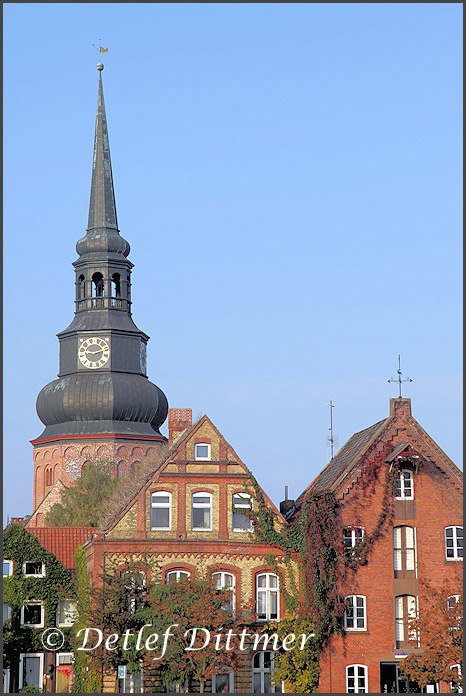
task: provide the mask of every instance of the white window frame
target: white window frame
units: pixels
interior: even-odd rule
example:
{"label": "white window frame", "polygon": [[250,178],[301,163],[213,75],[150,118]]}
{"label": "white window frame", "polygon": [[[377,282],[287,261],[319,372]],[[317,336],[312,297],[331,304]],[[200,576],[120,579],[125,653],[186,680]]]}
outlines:
{"label": "white window frame", "polygon": [[[58,666],[63,665],[72,665],[74,662],[74,653],[72,652],[60,652],[56,654],[57,656],[57,661],[56,663]],[[71,662],[65,661],[67,662],[61,662],[61,657],[66,657],[67,659],[71,658]]]}
{"label": "white window frame", "polygon": [[[182,579],[185,579],[190,578],[191,575],[190,572],[182,569],[172,569],[174,570],[170,570],[166,571],[165,576],[165,580],[166,584],[170,582],[178,582]],[[168,576],[171,574],[176,574],[176,578],[175,580],[171,579],[170,580]],[[186,575],[186,577],[180,578],[180,577],[181,572],[182,573]]]}
{"label": "white window frame", "polygon": [[[345,670],[346,682],[346,693],[368,693],[368,666],[361,664],[351,664],[346,666]],[[360,689],[359,683],[359,679],[362,677],[358,674],[359,668],[362,668],[364,672],[364,687]],[[350,689],[348,682],[350,677],[354,679],[354,688]],[[354,673],[352,677],[349,674],[349,670],[353,667]]]}
{"label": "white window frame", "polygon": [[[192,493],[191,500],[191,531],[212,531],[213,504],[212,503],[213,498],[212,493],[200,491],[196,491],[198,492]],[[210,523],[209,527],[194,527],[194,509],[206,509],[208,506],[209,512]],[[195,498],[200,496],[209,498],[209,502],[196,503]]]}
{"label": "white window frame", "polygon": [[[209,443],[195,443],[194,448],[194,459],[197,461],[211,461],[211,444]],[[198,446],[207,447],[207,456],[200,456],[197,454],[197,450]]]}
{"label": "white window frame", "polygon": [[[152,520],[150,520],[150,527],[151,531],[164,531],[171,530],[172,518],[172,493],[168,491],[155,491],[151,493],[151,512],[153,508],[166,509],[168,508],[169,512],[169,519],[168,526],[164,527],[160,527],[152,526]],[[158,496],[164,496],[169,498],[168,502],[154,502],[154,498]]]}
{"label": "white window frame", "polygon": [[[398,525],[393,528],[393,562],[394,572],[414,572],[417,578],[417,539],[416,528],[409,525]],[[408,529],[412,530],[413,542],[413,546],[408,548],[407,541]],[[409,553],[411,550],[413,554],[413,568],[408,568],[409,562]],[[401,568],[396,567],[397,564],[401,564]]]}
{"label": "white window frame", "polygon": [[43,688],[44,664],[44,653],[20,653],[19,676],[19,688],[22,689],[25,685],[23,684],[24,674],[24,659],[33,657],[40,658],[40,676],[38,688],[41,689]]}
{"label": "white window frame", "polygon": [[7,611],[7,615],[6,618],[3,618],[3,623],[4,623],[10,619],[12,614],[12,609],[11,605],[7,602],[4,601],[3,604],[3,609],[6,607],[8,607]]}
{"label": "white window frame", "polygon": [[228,675],[229,679],[229,686],[228,693],[234,693],[234,671],[226,670],[212,675],[212,680],[211,693],[216,693],[216,686],[217,676],[222,675]]}
{"label": "white window frame", "polygon": [[[345,597],[345,605],[349,600],[352,606],[353,616],[349,617],[345,608],[344,620],[345,630],[349,632],[362,632],[367,631],[367,623],[366,600],[366,596],[360,595],[349,595]],[[363,600],[363,604],[362,608],[363,612],[363,616],[361,617],[357,615],[357,610],[361,608],[357,606],[357,602],[358,598]],[[361,618],[363,619],[363,627],[354,626],[352,628],[349,624],[349,621],[353,620],[353,624],[357,623],[357,620]]]}
{"label": "white window frame", "polygon": [[[463,561],[463,556],[459,554],[458,537],[457,530],[460,529],[463,533],[463,527],[454,525],[452,526],[445,527],[445,537],[444,535],[445,542],[445,556],[447,561]],[[451,538],[453,539],[453,556],[448,556],[447,553],[448,549],[447,544],[447,530],[451,530],[449,529],[453,530],[453,534]],[[463,547],[461,547],[462,552]]]}
{"label": "white window frame", "polygon": [[[25,577],[29,577],[42,578],[46,576],[46,571],[45,564],[43,561],[32,561],[28,560],[30,561],[24,561],[23,564],[23,573]],[[39,562],[42,564],[42,569],[41,573],[26,573],[26,564],[29,563],[37,563]]]}
{"label": "white window frame", "polygon": [[[261,594],[265,594],[265,605],[266,609],[265,613],[266,617],[257,617],[258,621],[280,620],[280,599],[279,578],[276,574],[269,572],[264,572],[256,574],[256,610],[258,615],[259,595]],[[272,594],[277,594],[277,617],[272,619],[271,614],[271,598]],[[264,577],[266,578],[266,583],[264,587],[259,587],[259,578]],[[270,577],[276,578],[276,586],[270,586]]]}
{"label": "white window frame", "polygon": [[[72,627],[78,618],[77,605],[77,600],[71,599],[63,598],[58,601],[57,611],[56,624],[59,627]],[[74,605],[74,613],[76,618],[72,621],[61,622],[59,621],[61,613],[61,605],[65,603],[69,603]],[[70,613],[72,612],[67,612]]]}
{"label": "white window frame", "polygon": [[[395,598],[395,641],[403,646],[411,645],[412,647],[419,646],[419,632],[417,628],[410,628],[409,623],[412,618],[418,619],[419,615],[419,606],[418,597],[413,595],[397,595]],[[405,615],[405,603],[406,605],[406,618]],[[412,610],[414,604],[414,613]]]}
{"label": "white window frame", "polygon": [[10,685],[10,668],[5,668],[4,666],[3,671],[3,692],[4,694],[9,693]]}
{"label": "white window frame", "polygon": [[9,565],[9,570],[7,574],[3,573],[3,577],[8,577],[12,575],[13,573],[13,561],[11,560],[3,559],[3,562],[4,564],[8,563]]}
{"label": "white window frame", "polygon": [[[343,535],[343,541],[344,547],[346,552],[349,553],[351,549],[355,549],[364,539],[365,529],[363,526],[359,526],[348,526],[344,528]],[[345,533],[347,534],[349,531],[351,534],[351,547],[346,546],[345,541]],[[361,531],[361,540],[357,541],[356,531]]]}
{"label": "white window frame", "polygon": [[[458,678],[461,678],[462,674],[461,664],[457,663],[456,663],[449,666],[449,669],[457,669]],[[459,685],[458,684],[456,693],[463,693],[463,687]],[[449,683],[450,688],[450,692],[454,687],[453,682]]]}
{"label": "white window frame", "polygon": [[[243,510],[251,511],[253,508],[252,496],[250,494],[242,492],[236,492],[232,494],[232,532],[240,532],[247,533],[253,531],[253,523],[251,518],[249,518],[249,528],[234,527],[235,513],[239,510],[245,509]],[[244,500],[244,503],[235,504],[234,500],[236,496]]]}
{"label": "white window frame", "polygon": [[[212,578],[217,589],[229,590],[231,594],[231,612],[234,617],[235,615],[236,601],[236,578],[234,574],[228,571],[216,571],[212,573]],[[233,581],[231,585],[229,586],[225,584],[225,576],[231,577]],[[215,580],[215,576],[217,576],[220,575],[220,584],[218,587]],[[229,611],[230,609],[228,606],[227,608]]]}
{"label": "white window frame", "polygon": [[[397,476],[398,478],[396,485],[398,489],[398,481],[399,479],[400,485],[400,495],[395,495],[395,500],[414,500],[414,480],[413,469],[404,468],[397,470]],[[409,473],[409,477],[410,485],[405,487],[405,480],[404,473]],[[405,494],[406,488],[410,488],[411,493],[408,495]]]}
{"label": "white window frame", "polygon": [[[42,600],[25,600],[22,605],[21,610],[20,622],[22,626],[32,627],[36,628],[40,628],[44,627],[45,614],[45,610],[44,605]],[[30,624],[24,622],[24,610],[27,605],[39,605],[41,608],[41,622],[38,624]]]}
{"label": "white window frame", "polygon": [[[262,650],[253,654],[252,659],[252,682],[251,689],[255,688],[254,687],[254,674],[261,674],[261,692],[251,692],[254,693],[275,693],[275,686],[273,683],[273,677],[275,670],[275,666],[274,661],[275,651],[266,651]],[[270,674],[271,688],[270,692],[265,692],[264,675],[268,673]],[[270,670],[264,667],[264,659],[265,653],[270,653],[271,657]],[[261,664],[258,669],[254,665],[254,659],[256,655],[260,655],[259,660]],[[277,692],[282,694],[283,690],[283,682],[281,683],[281,691]]]}
{"label": "white window frame", "polygon": [[[143,667],[142,665],[139,673],[135,674],[127,671],[127,665],[124,665],[124,676],[122,680],[123,682],[123,693],[144,693],[144,678]],[[141,678],[141,691],[134,691],[134,681],[131,679],[135,676]]]}

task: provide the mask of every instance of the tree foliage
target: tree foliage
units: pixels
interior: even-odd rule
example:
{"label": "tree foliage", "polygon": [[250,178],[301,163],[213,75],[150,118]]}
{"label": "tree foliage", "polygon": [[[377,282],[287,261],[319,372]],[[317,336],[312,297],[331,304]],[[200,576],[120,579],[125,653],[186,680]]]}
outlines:
{"label": "tree foliage", "polygon": [[105,460],[99,460],[87,464],[84,469],[80,478],[71,486],[62,491],[60,503],[55,503],[45,517],[46,526],[57,527],[74,527],[78,526],[89,527],[97,527],[102,507],[118,485],[118,480],[112,477],[112,471],[115,463]]}
{"label": "tree foliage", "polygon": [[[410,621],[410,628],[419,631],[422,652],[410,655],[400,662],[400,668],[407,677],[422,687],[442,681],[453,684],[457,688],[463,684],[462,676],[463,658],[463,591],[462,576],[459,568],[452,568],[451,576],[438,587],[433,587],[425,581],[420,580],[419,604],[420,604],[419,616]],[[451,665],[459,665],[461,670],[451,669]]]}

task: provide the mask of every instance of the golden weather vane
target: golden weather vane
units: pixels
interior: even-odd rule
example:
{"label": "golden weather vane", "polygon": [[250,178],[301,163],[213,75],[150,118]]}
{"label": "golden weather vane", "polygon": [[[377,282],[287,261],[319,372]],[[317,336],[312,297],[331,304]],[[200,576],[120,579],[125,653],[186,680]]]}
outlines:
{"label": "golden weather vane", "polygon": [[100,54],[108,52],[108,48],[104,48],[104,47],[100,45],[100,42],[103,40],[100,38],[98,39],[99,43],[99,45],[93,44],[92,45],[95,49],[99,51],[99,55]]}

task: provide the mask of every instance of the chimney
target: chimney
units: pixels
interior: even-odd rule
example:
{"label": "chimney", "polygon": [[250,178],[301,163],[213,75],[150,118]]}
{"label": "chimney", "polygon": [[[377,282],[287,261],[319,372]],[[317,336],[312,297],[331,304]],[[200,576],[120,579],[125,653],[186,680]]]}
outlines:
{"label": "chimney", "polygon": [[191,427],[192,423],[192,409],[188,409],[170,408],[168,414],[169,440],[170,444],[187,428]]}
{"label": "chimney", "polygon": [[289,500],[288,497],[288,486],[285,486],[285,500],[280,502],[279,506],[280,506],[280,513],[286,517],[287,512],[292,508],[294,507],[295,501],[293,500]]}

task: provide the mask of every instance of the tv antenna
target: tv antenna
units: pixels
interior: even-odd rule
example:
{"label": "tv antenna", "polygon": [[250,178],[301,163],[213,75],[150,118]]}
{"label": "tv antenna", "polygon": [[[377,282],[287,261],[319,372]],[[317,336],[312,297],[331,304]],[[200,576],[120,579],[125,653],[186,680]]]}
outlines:
{"label": "tv antenna", "polygon": [[398,357],[398,368],[397,372],[398,376],[397,378],[392,378],[388,379],[388,383],[394,382],[398,382],[399,386],[399,398],[402,398],[402,383],[410,382],[414,381],[412,379],[408,377],[409,378],[402,379],[402,373],[401,369],[400,354]]}
{"label": "tv antenna", "polygon": [[336,406],[333,403],[331,399],[328,405],[330,408],[330,426],[329,430],[331,434],[327,436],[327,446],[329,446],[331,451],[331,461],[334,456],[334,445],[336,444],[338,445],[339,438],[336,436],[334,436],[333,427],[333,410]]}

